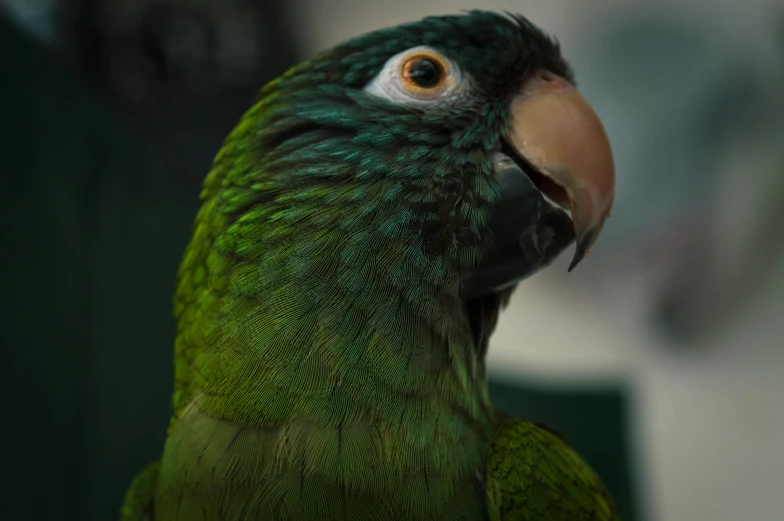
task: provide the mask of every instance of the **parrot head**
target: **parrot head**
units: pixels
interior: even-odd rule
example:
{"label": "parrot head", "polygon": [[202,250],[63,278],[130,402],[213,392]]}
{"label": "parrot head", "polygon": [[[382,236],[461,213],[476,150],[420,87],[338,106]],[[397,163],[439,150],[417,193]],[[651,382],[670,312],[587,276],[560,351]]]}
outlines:
{"label": "parrot head", "polygon": [[570,69],[561,55],[558,44],[521,16],[475,11],[462,15],[433,17],[356,37],[296,66],[261,90],[259,100],[228,139],[206,184],[206,192],[222,193],[224,211],[240,224],[252,220],[261,224],[253,239],[241,231],[233,236],[236,254],[252,248],[247,241],[266,242],[267,253],[275,242],[285,246],[290,273],[319,262],[321,276],[312,271],[308,277],[326,277],[330,269],[359,285],[384,273],[388,283],[404,292],[413,285],[437,287],[464,300],[479,299],[510,287],[550,262],[576,239],[576,251],[570,270],[581,260],[598,236],[613,204],[614,174],[610,146],[599,118],[576,90]]}

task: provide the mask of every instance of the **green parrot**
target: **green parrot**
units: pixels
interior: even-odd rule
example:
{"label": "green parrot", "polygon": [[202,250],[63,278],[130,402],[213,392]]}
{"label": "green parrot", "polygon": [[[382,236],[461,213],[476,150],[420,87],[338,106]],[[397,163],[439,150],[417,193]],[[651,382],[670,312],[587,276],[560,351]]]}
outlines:
{"label": "green parrot", "polygon": [[570,271],[591,247],[612,207],[614,184],[612,153],[600,120],[578,92],[557,43],[523,17],[475,11],[462,15],[433,17],[356,37],[296,66],[263,88],[256,102],[225,141],[204,184],[201,206],[179,272],[174,309],[177,322],[173,414],[162,456],[132,482],[120,514],[123,521],[384,520],[604,521],[618,519],[609,494],[589,466],[551,428],[499,414],[489,400],[484,358],[500,313],[518,282],[548,264],[571,243],[577,244]]}

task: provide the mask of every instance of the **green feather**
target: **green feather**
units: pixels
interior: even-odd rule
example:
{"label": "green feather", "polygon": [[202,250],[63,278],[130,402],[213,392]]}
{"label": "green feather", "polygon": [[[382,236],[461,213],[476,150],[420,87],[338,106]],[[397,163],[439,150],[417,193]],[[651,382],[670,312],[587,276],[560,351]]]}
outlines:
{"label": "green feather", "polygon": [[487,468],[488,508],[491,521],[614,521],[618,519],[612,501],[600,480],[586,463],[556,433],[535,424],[518,420],[507,420],[494,431],[487,448]]}
{"label": "green feather", "polygon": [[[432,18],[358,37],[297,66],[263,88],[257,101],[227,138],[206,179],[192,238],[181,263],[174,304],[177,325],[173,414],[161,460],[132,485],[122,519],[138,521],[140,511],[153,512],[154,521],[245,520],[486,520],[485,448],[497,421],[488,395],[483,360],[488,339],[509,294],[478,304],[460,299],[460,287],[493,246],[487,228],[497,195],[490,156],[509,124],[508,99],[530,72],[544,66],[568,78],[570,73],[555,43],[524,19],[474,11],[468,15]],[[451,57],[475,82],[479,91],[459,106],[425,112],[376,98],[362,90],[391,56],[416,45],[430,45]],[[501,491],[502,510],[518,481],[506,483],[504,476],[492,476]],[[498,446],[488,456],[503,457]]]}

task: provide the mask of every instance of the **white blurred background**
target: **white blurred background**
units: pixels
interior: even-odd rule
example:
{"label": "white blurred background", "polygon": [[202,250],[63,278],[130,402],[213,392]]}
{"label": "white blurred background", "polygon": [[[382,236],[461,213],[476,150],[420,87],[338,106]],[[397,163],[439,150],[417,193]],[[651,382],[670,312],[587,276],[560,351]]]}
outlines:
{"label": "white blurred background", "polygon": [[474,8],[520,12],[559,39],[577,74],[578,84],[605,122],[616,155],[617,183],[616,208],[591,256],[574,273],[566,274],[566,259],[521,285],[500,324],[489,351],[490,370],[497,374],[571,383],[625,380],[631,385],[634,444],[642,488],[642,513],[647,521],[770,521],[784,518],[784,302],[784,121],[777,116],[784,114],[784,1],[766,0],[713,2],[592,0],[503,1],[407,0],[369,2],[364,0],[297,0],[291,12],[306,54],[324,49],[350,36],[428,15],[453,13]]}

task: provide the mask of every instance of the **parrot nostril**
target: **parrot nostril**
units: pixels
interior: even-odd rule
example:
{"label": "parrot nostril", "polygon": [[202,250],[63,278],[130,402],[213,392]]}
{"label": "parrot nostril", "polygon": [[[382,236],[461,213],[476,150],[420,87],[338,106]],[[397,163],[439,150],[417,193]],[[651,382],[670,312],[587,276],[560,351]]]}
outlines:
{"label": "parrot nostril", "polygon": [[523,91],[532,94],[539,92],[551,92],[555,90],[572,88],[572,84],[567,80],[560,76],[546,69],[539,69],[532,74],[526,81],[523,87]]}
{"label": "parrot nostril", "polygon": [[546,82],[555,82],[562,78],[549,71],[543,69],[538,72],[538,77],[541,81]]}

